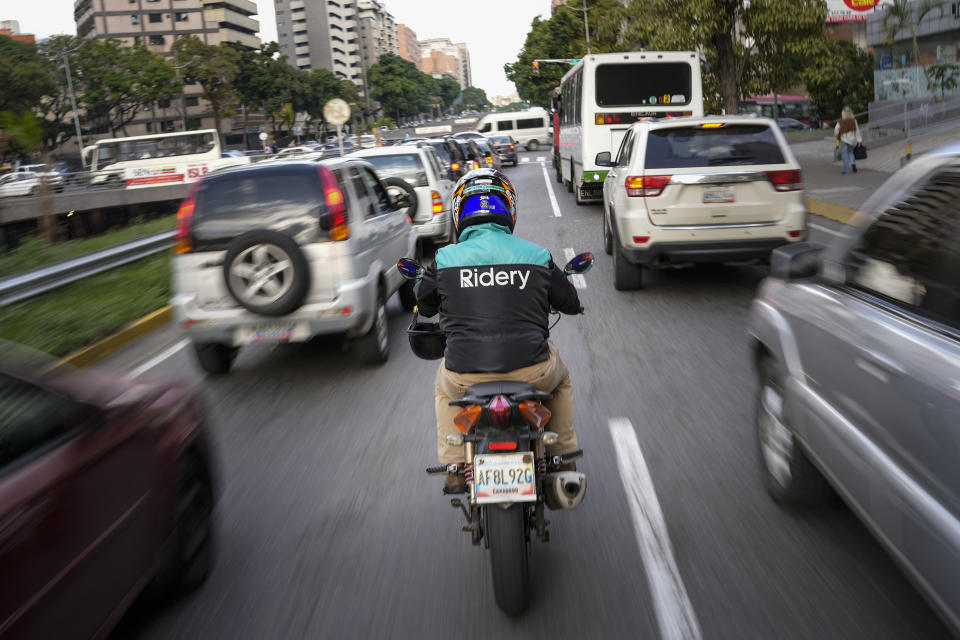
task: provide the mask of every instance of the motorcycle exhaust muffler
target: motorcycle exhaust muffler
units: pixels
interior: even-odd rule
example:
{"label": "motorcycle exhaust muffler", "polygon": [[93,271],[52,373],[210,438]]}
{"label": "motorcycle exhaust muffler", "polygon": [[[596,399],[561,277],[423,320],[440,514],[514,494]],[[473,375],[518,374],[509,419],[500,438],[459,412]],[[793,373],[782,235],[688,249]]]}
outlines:
{"label": "motorcycle exhaust muffler", "polygon": [[552,510],[562,509],[567,510],[573,509],[580,505],[584,497],[586,489],[586,478],[583,473],[572,471],[564,471],[545,475],[545,497],[547,506]]}

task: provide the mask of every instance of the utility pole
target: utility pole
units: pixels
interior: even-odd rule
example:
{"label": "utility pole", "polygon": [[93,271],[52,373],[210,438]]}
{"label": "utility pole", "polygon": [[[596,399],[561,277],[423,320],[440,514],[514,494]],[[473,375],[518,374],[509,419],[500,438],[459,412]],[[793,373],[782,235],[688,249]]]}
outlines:
{"label": "utility pole", "polygon": [[575,8],[565,4],[559,5],[574,11],[578,11],[583,13],[585,28],[586,52],[587,55],[591,54],[590,47],[589,26],[588,13],[592,8],[588,8],[586,5],[586,0],[583,0],[583,4],[582,8]]}
{"label": "utility pole", "polygon": [[81,162],[84,169],[86,168],[86,160],[83,151],[83,143],[77,105],[72,80],[72,75],[69,64],[68,53],[72,53],[80,48],[79,46],[69,51],[60,48],[60,53],[63,58],[68,86],[68,90],[70,95],[78,144],[80,149]]}

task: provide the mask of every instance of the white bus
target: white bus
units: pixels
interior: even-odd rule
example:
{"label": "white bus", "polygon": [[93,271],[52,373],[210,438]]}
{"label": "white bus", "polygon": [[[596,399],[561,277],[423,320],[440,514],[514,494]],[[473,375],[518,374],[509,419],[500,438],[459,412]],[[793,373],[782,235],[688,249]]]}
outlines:
{"label": "white bus", "polygon": [[559,100],[559,143],[554,155],[554,164],[557,180],[574,193],[578,204],[602,198],[603,184],[607,171],[596,166],[594,162],[597,153],[607,151],[615,155],[625,134],[632,122],[649,117],[704,116],[703,97],[699,56],[694,52],[661,52],[642,51],[588,55],[567,72],[561,81]]}
{"label": "white bus", "polygon": [[552,128],[548,114],[542,108],[536,108],[528,111],[495,113],[487,114],[480,119],[475,126],[475,131],[485,135],[510,135],[521,145],[534,152],[542,145],[550,145],[552,141]]}
{"label": "white bus", "polygon": [[216,129],[203,130],[103,139],[83,149],[91,172],[90,184],[135,187],[194,181],[204,174],[223,167],[250,163],[250,157],[223,157]]}

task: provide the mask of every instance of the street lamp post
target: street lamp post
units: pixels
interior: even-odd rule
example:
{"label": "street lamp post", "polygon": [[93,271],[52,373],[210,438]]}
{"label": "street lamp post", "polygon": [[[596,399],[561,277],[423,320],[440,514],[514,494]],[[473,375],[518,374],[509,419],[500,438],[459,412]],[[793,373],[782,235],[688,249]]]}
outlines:
{"label": "street lamp post", "polygon": [[77,105],[72,80],[72,75],[69,64],[68,53],[72,53],[78,50],[81,46],[78,46],[68,52],[61,47],[60,53],[63,58],[73,114],[76,133],[80,150],[81,162],[84,169],[86,168],[86,160],[83,151],[83,142]]}
{"label": "street lamp post", "polygon": [[573,11],[578,11],[583,13],[585,26],[586,54],[591,54],[590,47],[589,26],[588,13],[592,8],[588,8],[586,5],[586,0],[583,0],[583,8],[575,8],[565,4],[559,6],[565,7]]}

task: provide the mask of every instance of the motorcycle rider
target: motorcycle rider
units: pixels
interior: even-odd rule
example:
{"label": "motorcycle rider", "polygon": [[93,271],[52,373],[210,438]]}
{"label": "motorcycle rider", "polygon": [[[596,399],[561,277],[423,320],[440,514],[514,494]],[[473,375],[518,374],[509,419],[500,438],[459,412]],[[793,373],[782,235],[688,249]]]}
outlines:
{"label": "motorcycle rider", "polygon": [[[547,452],[551,457],[579,449],[573,427],[573,392],[569,374],[554,345],[549,342],[548,316],[551,307],[565,314],[579,314],[582,310],[576,290],[545,248],[512,235],[516,221],[517,194],[507,176],[493,169],[476,169],[463,176],[454,188],[452,210],[457,242],[438,250],[434,264],[427,267],[417,292],[419,314],[429,317],[438,314],[447,341],[435,382],[438,457],[442,464],[456,463],[461,470],[464,464],[463,447],[447,445],[445,436],[457,433],[454,419],[461,409],[448,403],[463,396],[469,385],[496,380],[528,381],[540,391],[553,394],[553,399],[546,403],[552,414],[550,429],[560,436]],[[445,492],[456,493],[466,490],[461,474],[446,474]],[[575,470],[574,463],[567,463],[562,470]]]}

